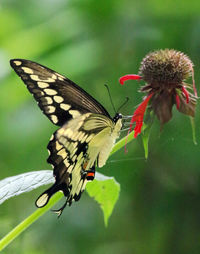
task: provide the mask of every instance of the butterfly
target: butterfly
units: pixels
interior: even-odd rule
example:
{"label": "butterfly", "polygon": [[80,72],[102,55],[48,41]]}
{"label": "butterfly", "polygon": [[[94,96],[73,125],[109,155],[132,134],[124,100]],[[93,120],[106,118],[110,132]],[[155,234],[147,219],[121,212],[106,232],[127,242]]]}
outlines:
{"label": "butterfly", "polygon": [[55,179],[55,183],[48,189],[39,196],[35,203],[38,208],[44,207],[52,196],[58,191],[62,191],[67,200],[60,209],[54,211],[60,216],[66,205],[71,205],[73,201],[78,201],[85,188],[87,182],[93,180],[95,176],[95,167],[101,167],[105,164],[119,134],[122,127],[122,115],[117,113],[113,119],[104,107],[90,95],[75,83],[66,77],[44,66],[32,61],[21,59],[11,59],[10,63],[12,67],[25,84],[30,92],[34,97],[43,113],[47,116],[52,123],[60,127],[52,136],[47,147],[49,152],[49,156],[47,160],[53,167],[53,172]]}

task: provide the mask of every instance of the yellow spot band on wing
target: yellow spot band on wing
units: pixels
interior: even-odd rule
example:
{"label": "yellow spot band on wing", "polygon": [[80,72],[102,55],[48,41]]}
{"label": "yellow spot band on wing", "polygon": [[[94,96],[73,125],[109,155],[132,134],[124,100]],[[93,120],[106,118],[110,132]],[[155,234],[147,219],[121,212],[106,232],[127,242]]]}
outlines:
{"label": "yellow spot band on wing", "polygon": [[43,82],[41,81],[46,82],[55,82],[55,80],[51,78],[45,79],[40,79],[38,75],[30,75],[31,79],[35,81],[39,81]]}
{"label": "yellow spot band on wing", "polygon": [[53,123],[56,124],[58,123],[58,119],[56,115],[50,115],[50,117]]}
{"label": "yellow spot band on wing", "polygon": [[60,103],[62,103],[64,101],[63,97],[59,96],[55,96],[53,97],[55,101],[55,102]]}
{"label": "yellow spot band on wing", "polygon": [[53,106],[46,106],[45,109],[46,112],[49,113],[54,113],[55,111],[55,107]]}
{"label": "yellow spot band on wing", "polygon": [[58,155],[62,157],[62,158],[66,158],[67,156],[67,154],[65,148],[61,149],[57,154]]}
{"label": "yellow spot band on wing", "polygon": [[14,61],[14,64],[18,66],[19,66],[23,63],[20,61]]}
{"label": "yellow spot band on wing", "polygon": [[57,151],[61,149],[63,146],[58,143],[60,142],[56,141],[55,146],[56,144],[56,149]]}
{"label": "yellow spot band on wing", "polygon": [[25,73],[29,74],[33,74],[33,70],[27,67],[22,67],[22,69]]}
{"label": "yellow spot band on wing", "polygon": [[75,110],[69,110],[69,112],[72,116],[74,118],[79,117],[77,116],[81,116],[80,115],[79,111]]}
{"label": "yellow spot band on wing", "polygon": [[61,103],[60,106],[61,109],[65,110],[69,110],[71,107],[69,104]]}
{"label": "yellow spot band on wing", "polygon": [[49,95],[56,95],[57,93],[55,90],[51,89],[47,89],[49,88],[45,89],[44,88],[44,92]]}
{"label": "yellow spot band on wing", "polygon": [[49,84],[44,82],[38,81],[40,82],[37,82],[39,88],[45,88],[49,87]]}
{"label": "yellow spot band on wing", "polygon": [[48,103],[46,104],[52,104],[53,102],[52,98],[47,96],[45,98],[44,96],[44,100]]}

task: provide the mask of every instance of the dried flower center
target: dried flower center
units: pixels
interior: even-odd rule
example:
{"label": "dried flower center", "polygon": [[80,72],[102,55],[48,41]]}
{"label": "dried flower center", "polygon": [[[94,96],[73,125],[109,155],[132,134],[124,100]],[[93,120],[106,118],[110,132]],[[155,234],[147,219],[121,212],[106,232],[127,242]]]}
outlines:
{"label": "dried flower center", "polygon": [[153,52],[147,55],[142,61],[139,74],[141,75],[144,80],[154,88],[166,86],[171,86],[175,87],[181,84],[185,80],[191,76],[192,76],[193,65],[190,59],[186,55],[181,52],[173,50],[165,49],[166,50],[161,50]]}

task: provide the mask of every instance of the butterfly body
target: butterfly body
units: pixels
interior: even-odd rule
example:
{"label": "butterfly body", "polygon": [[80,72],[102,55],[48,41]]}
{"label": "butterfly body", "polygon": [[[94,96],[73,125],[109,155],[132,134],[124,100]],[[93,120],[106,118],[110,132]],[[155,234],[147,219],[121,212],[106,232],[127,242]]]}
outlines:
{"label": "butterfly body", "polygon": [[122,117],[119,113],[112,119],[104,107],[85,91],[72,81],[56,72],[46,67],[31,61],[20,59],[14,59],[9,62],[13,68],[27,86],[28,90],[32,93],[43,113],[49,118],[51,122],[60,127],[52,136],[47,147],[50,155],[47,161],[53,166],[55,179],[54,185],[40,195],[36,202],[36,207],[42,207],[46,205],[53,194],[58,191],[62,191],[66,197],[66,202],[62,208],[57,211],[59,215],[67,204],[71,205],[72,201],[78,201],[85,188],[87,181],[94,179],[95,173],[95,167],[102,167],[106,162],[114,144],[119,135],[122,125]]}

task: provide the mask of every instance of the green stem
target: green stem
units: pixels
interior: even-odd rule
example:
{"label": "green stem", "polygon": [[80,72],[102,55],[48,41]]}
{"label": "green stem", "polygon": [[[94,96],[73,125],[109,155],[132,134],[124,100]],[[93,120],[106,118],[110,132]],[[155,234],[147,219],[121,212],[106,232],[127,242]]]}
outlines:
{"label": "green stem", "polygon": [[195,126],[194,117],[191,117],[190,115],[190,121],[192,129],[192,136],[194,145],[197,145],[196,134]]}
{"label": "green stem", "polygon": [[134,139],[134,131],[133,131],[127,136],[126,136],[117,142],[113,148],[110,154],[110,156],[116,152],[127,144]]}
{"label": "green stem", "polygon": [[[27,228],[33,223],[47,211],[64,196],[63,195],[61,192],[57,192],[51,199],[47,205],[45,207],[38,209],[34,212],[32,214],[19,224],[12,230],[3,238],[0,241],[0,252],[19,235]],[[134,136],[132,131],[129,135],[129,136],[123,138],[116,143],[111,152],[110,155],[114,154],[116,152],[123,147],[132,140],[134,139]]]}
{"label": "green stem", "polygon": [[34,212],[32,214],[19,224],[12,230],[3,238],[0,241],[0,251],[1,251],[11,242],[27,228],[41,216],[47,211],[64,196],[63,195],[61,192],[57,192],[51,199],[47,205],[45,207],[38,209]]}

